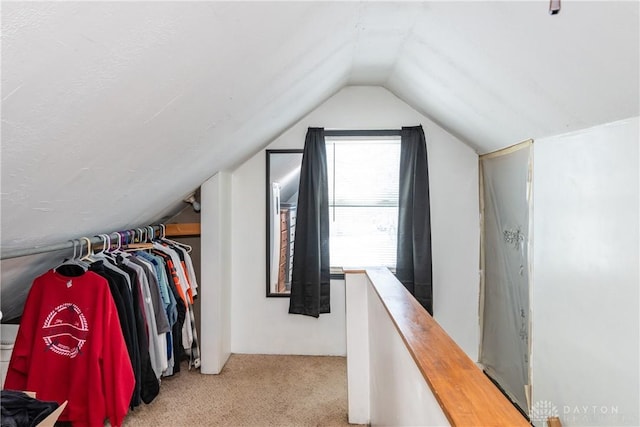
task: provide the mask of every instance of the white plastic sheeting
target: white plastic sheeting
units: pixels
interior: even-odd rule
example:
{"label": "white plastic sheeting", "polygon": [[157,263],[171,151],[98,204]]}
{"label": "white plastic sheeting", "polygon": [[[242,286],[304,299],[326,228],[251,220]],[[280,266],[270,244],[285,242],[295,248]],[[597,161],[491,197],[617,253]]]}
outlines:
{"label": "white plastic sheeting", "polygon": [[513,150],[507,150],[481,157],[481,165],[483,182],[484,220],[483,248],[484,252],[484,283],[481,349],[480,361],[487,372],[522,409],[528,409],[526,389],[529,381],[529,235],[531,192],[530,180],[531,160],[531,143],[527,142]]}

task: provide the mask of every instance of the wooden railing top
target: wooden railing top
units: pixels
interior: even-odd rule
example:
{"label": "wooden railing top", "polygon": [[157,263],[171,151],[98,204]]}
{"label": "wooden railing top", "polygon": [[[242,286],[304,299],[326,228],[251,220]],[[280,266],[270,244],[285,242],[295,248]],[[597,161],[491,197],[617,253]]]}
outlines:
{"label": "wooden railing top", "polygon": [[[496,387],[432,317],[424,309],[388,269],[384,268],[366,269],[367,275],[416,364],[427,382],[452,426],[529,426],[530,424],[505,396]],[[352,268],[344,273],[356,273],[361,271]]]}

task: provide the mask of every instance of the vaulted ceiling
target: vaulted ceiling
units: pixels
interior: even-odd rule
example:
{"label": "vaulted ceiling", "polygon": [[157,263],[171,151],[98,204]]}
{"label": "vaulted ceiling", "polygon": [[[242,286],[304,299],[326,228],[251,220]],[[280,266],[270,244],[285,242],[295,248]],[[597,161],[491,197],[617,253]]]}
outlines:
{"label": "vaulted ceiling", "polygon": [[2,2],[2,245],[4,249],[26,247],[150,223],[181,208],[182,199],[219,170],[230,170],[267,145],[270,141],[346,85],[381,85],[482,153],[513,144],[527,138],[552,135],[639,115],[639,2],[590,2],[564,1],[559,15],[549,16],[547,0],[530,2],[13,2]]}

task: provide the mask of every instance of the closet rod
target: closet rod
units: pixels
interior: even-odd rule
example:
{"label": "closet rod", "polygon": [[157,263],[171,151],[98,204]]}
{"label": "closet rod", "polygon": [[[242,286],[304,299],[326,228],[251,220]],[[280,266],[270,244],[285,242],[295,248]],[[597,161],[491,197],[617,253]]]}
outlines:
{"label": "closet rod", "polygon": [[[74,245],[73,240],[67,240],[69,241],[52,244],[32,247],[30,248],[24,248],[3,250],[0,256],[0,260],[10,259],[20,257],[37,254],[57,251],[69,249],[73,249]],[[112,232],[108,236],[114,240],[118,239],[118,233],[125,233],[138,230],[136,228],[128,230],[124,230],[119,232]],[[91,245],[104,243],[102,237],[98,236],[90,238]],[[162,226],[158,225],[152,225],[154,232],[159,232],[162,230]],[[80,242],[80,249],[86,244],[86,240],[81,238],[75,240]],[[138,227],[140,228],[145,229],[145,227]]]}

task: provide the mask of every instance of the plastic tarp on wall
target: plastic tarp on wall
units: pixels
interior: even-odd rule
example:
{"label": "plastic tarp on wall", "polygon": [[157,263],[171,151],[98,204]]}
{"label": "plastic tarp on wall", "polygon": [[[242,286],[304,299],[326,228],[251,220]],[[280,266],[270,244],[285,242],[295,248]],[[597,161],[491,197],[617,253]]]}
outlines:
{"label": "plastic tarp on wall", "polygon": [[531,141],[513,148],[490,154],[481,157],[484,232],[483,237],[483,262],[484,266],[483,299],[481,305],[482,332],[480,360],[487,374],[496,381],[513,401],[524,411],[528,411],[528,397],[526,392],[529,382],[529,248],[531,190]]}

